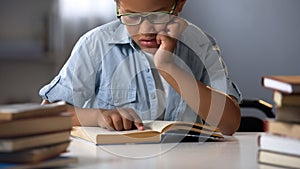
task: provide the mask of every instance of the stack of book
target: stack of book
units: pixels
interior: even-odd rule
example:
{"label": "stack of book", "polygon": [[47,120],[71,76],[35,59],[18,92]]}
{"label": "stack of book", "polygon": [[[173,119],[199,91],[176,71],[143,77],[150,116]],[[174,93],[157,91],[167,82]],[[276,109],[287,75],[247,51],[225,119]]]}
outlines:
{"label": "stack of book", "polygon": [[276,118],[266,120],[265,133],[260,134],[258,138],[258,144],[259,148],[258,155],[258,162],[264,164],[273,165],[281,167],[296,168],[300,168],[300,76],[264,76],[262,79],[262,86],[274,91],[273,97],[276,108]]}
{"label": "stack of book", "polygon": [[9,105],[0,105],[0,168],[18,165],[26,165],[28,169],[31,166],[43,166],[42,163],[52,161],[51,165],[54,165],[53,161],[58,160],[61,165],[65,161],[71,162],[74,159],[68,158],[61,158],[60,155],[65,152],[66,152],[70,142],[70,133],[72,126],[71,116],[66,114],[67,106],[65,102],[59,102],[51,104],[43,105],[36,103],[13,104]]}

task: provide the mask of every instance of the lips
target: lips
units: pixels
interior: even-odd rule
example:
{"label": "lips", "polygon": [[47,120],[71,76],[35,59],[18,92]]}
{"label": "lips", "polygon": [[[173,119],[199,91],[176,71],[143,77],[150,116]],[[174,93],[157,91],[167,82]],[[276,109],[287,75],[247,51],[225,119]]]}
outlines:
{"label": "lips", "polygon": [[139,43],[144,47],[149,48],[153,48],[157,47],[157,45],[156,36],[151,36],[153,37],[143,37],[139,38]]}

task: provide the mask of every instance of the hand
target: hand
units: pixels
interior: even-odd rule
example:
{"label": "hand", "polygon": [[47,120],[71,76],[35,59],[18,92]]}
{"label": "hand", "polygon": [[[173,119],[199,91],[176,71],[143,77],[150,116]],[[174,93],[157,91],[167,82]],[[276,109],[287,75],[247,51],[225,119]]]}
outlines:
{"label": "hand", "polygon": [[160,44],[160,45],[159,49],[168,50],[166,51],[173,52],[176,46],[177,39],[180,37],[181,33],[185,30],[188,25],[188,23],[183,19],[178,17],[174,17],[174,19],[168,23],[164,31],[159,32],[156,39],[157,39],[157,43]]}
{"label": "hand", "polygon": [[184,19],[177,17],[176,17],[167,25],[165,30],[158,33],[157,37],[156,39],[158,44],[160,45],[158,50],[155,55],[154,60],[155,63],[157,64],[164,63],[168,63],[173,62],[173,56],[172,54],[176,47],[177,40],[180,36],[183,31],[185,30],[188,25],[188,24]]}
{"label": "hand", "polygon": [[98,125],[103,128],[105,128],[111,130],[118,130],[116,131],[128,130],[132,129],[135,127],[139,130],[144,130],[144,128],[143,124],[141,120],[134,110],[129,108],[125,109],[121,108],[123,109],[107,110],[101,110],[98,117]]}

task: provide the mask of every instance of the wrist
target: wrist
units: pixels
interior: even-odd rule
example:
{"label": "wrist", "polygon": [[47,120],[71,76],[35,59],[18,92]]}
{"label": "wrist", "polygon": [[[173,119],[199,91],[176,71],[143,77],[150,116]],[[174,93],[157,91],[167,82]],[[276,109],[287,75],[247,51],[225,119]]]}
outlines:
{"label": "wrist", "polygon": [[154,63],[157,68],[162,68],[168,65],[173,64],[174,64],[174,58],[173,53],[167,50],[162,49],[158,49],[154,56]]}

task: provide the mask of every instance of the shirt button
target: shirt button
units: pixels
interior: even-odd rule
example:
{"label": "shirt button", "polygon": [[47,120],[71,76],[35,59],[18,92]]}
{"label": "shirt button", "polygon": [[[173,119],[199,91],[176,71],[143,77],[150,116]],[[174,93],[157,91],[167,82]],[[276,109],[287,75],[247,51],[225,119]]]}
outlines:
{"label": "shirt button", "polygon": [[155,99],[156,97],[156,96],[153,92],[151,95],[151,99]]}

